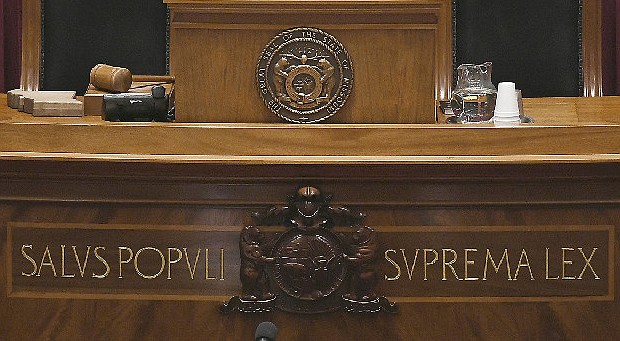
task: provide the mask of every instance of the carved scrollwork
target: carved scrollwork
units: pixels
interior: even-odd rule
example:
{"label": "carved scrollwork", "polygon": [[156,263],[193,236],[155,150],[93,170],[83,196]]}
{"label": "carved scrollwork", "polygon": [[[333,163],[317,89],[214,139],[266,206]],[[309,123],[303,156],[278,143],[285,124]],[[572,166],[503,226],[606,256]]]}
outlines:
{"label": "carved scrollwork", "polygon": [[[341,309],[358,312],[397,311],[397,307],[375,293],[378,278],[373,267],[378,249],[377,235],[373,229],[363,224],[365,215],[342,206],[330,206],[331,195],[325,195],[315,187],[308,186],[299,188],[295,194],[289,196],[287,205],[274,206],[263,212],[252,213],[253,224],[243,228],[240,237],[240,245],[242,295],[234,297],[222,307],[222,312],[240,311],[245,312],[256,312],[269,311],[276,307],[285,311],[312,313]],[[350,227],[353,231],[349,233],[333,233],[334,226]],[[281,232],[281,227],[286,227],[285,232]]]}

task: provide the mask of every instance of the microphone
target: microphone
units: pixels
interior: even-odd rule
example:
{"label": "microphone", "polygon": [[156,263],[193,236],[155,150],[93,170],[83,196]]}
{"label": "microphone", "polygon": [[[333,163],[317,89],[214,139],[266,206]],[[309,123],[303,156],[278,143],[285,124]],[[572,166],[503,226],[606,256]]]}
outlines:
{"label": "microphone", "polygon": [[278,330],[274,323],[270,322],[261,322],[258,326],[255,333],[255,341],[275,341]]}

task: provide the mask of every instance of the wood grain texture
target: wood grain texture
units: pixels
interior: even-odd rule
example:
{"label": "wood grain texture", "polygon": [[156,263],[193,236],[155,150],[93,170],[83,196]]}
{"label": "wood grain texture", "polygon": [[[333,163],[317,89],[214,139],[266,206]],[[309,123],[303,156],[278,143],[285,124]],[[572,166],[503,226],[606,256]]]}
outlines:
{"label": "wood grain texture", "polygon": [[[375,290],[397,303],[436,302],[550,302],[573,301],[614,301],[614,285],[613,226],[550,226],[373,226],[379,240],[378,255],[385,255],[372,264],[380,280]],[[239,279],[239,226],[164,225],[142,224],[125,225],[109,224],[79,224],[15,223],[9,222],[7,235],[9,276],[7,287],[9,298],[58,298],[63,299],[207,301],[220,302],[238,294],[242,285]],[[454,259],[450,273],[443,272],[439,264],[422,265],[421,256],[415,268],[409,262],[419,250],[431,248],[428,253],[440,252],[447,247],[441,259]],[[495,273],[484,266],[486,251],[496,257],[506,251],[505,271]],[[529,267],[520,273],[514,265],[523,249],[527,250]],[[350,235],[355,231],[349,227],[338,226],[331,230],[337,235]],[[262,230],[265,235],[284,232],[287,228],[271,226]],[[44,254],[49,255],[49,264],[38,266],[37,260]],[[585,254],[581,258],[578,250]]]}
{"label": "wood grain texture", "polygon": [[[617,302],[543,302],[499,303],[495,302],[429,303],[401,303],[400,314],[354,315],[340,312],[317,315],[301,315],[278,312],[253,315],[220,315],[217,311],[218,302],[48,299],[44,298],[26,299],[5,297],[5,280],[0,283],[0,304],[6,308],[0,315],[4,327],[0,333],[6,340],[33,339],[55,339],[74,340],[86,338],[135,339],[220,339],[231,340],[250,339],[259,321],[272,320],[280,329],[279,338],[289,340],[335,339],[354,340],[372,337],[393,340],[476,338],[490,339],[507,338],[522,340],[545,338],[576,339],[612,339],[620,334],[615,322],[620,316]],[[55,200],[50,202],[1,200],[0,205],[0,251],[5,255],[6,221],[29,222],[140,224],[185,224],[206,225],[229,224],[242,226],[249,213],[265,206],[252,203],[253,197],[244,198],[248,203],[235,207],[225,204],[198,205],[184,204],[185,191],[177,190],[177,206],[155,201],[148,204]],[[460,207],[456,199],[426,207],[393,205],[387,202],[365,208],[369,226],[409,224],[420,226],[442,226],[517,225],[526,228],[533,225],[611,224],[617,227],[620,222],[619,204],[606,205],[596,204],[563,205],[546,202],[533,204],[524,198],[519,206],[487,204]],[[340,183],[339,188],[334,188],[317,179],[317,183],[334,192],[338,203],[354,203],[367,182],[352,184]],[[399,195],[404,199],[426,196],[441,192],[431,181],[423,192],[402,191]],[[123,187],[135,181],[128,175],[124,184],[113,184],[115,194],[130,196],[136,191]],[[74,173],[55,180],[71,189],[77,184]],[[510,182],[534,193],[540,189],[535,185],[528,185],[516,179]],[[273,181],[266,179],[255,185],[264,191],[272,190]],[[401,185],[388,180],[384,185],[385,191],[395,190]],[[36,180],[23,172],[21,176],[45,187],[46,180]],[[476,190],[457,188],[455,192],[472,195]],[[0,264],[0,279],[5,279],[5,264],[4,260]],[[219,194],[232,194],[237,181],[231,181],[230,189]],[[508,191],[503,193],[503,201],[514,200]],[[616,236],[616,274],[618,274],[618,240]],[[382,196],[373,189],[365,192],[370,196]],[[579,180],[566,186],[560,185],[551,190],[574,186]],[[452,184],[458,187],[463,181],[453,179]],[[155,194],[155,189],[145,191],[144,195]],[[601,191],[594,189],[590,193],[595,196]],[[610,179],[607,184],[618,182]]]}
{"label": "wood grain texture", "polygon": [[[601,0],[585,0],[584,4],[582,21],[583,25],[582,32],[584,80],[583,96],[602,96],[601,25]],[[22,65],[21,88],[25,90],[38,90],[40,85],[41,43],[41,2],[37,0],[23,0],[22,7]],[[452,63],[451,44],[442,48],[436,58],[437,67],[435,88],[436,98],[440,100],[444,100],[450,97],[452,77]],[[451,5],[446,1],[438,1],[441,5],[438,25],[444,29],[437,31],[438,41],[448,41],[452,35]],[[414,0],[399,0],[389,1],[361,0],[357,2],[369,4],[396,4],[406,6],[420,5],[420,1]],[[207,1],[201,0],[166,0],[167,5],[174,9],[179,3],[190,4],[194,6],[203,5]],[[281,6],[290,3],[286,1],[258,1],[235,1],[235,3],[250,3],[254,5],[262,5],[276,4]],[[333,1],[316,0],[311,2],[321,4],[321,7],[326,8],[335,4],[344,4],[352,2],[345,0]],[[209,1],[211,3],[222,3],[222,1]],[[173,59],[170,64],[175,64]]]}
{"label": "wood grain texture", "polygon": [[431,123],[435,121],[434,100],[448,98],[451,76],[450,2],[446,1],[342,2],[281,2],[248,1],[229,3],[205,2],[169,3],[171,11],[171,69],[177,80],[177,120],[181,122],[280,122],[279,118],[268,110],[260,98],[256,82],[256,64],[263,48],[280,32],[291,27],[304,26],[321,28],[331,34],[345,46],[352,60],[354,72],[354,90],[345,107],[328,122],[335,123]]}
{"label": "wood grain texture", "polygon": [[[617,301],[402,303],[399,315],[352,315],[341,312],[318,315],[300,315],[278,312],[255,315],[219,315],[217,302],[185,301],[81,299],[59,298],[11,298],[7,297],[6,226],[9,222],[69,224],[131,224],[147,226],[243,226],[249,223],[251,212],[279,203],[298,186],[311,183],[334,195],[334,202],[365,211],[368,225],[390,228],[401,226],[443,227],[516,226],[526,229],[533,226],[614,225],[615,238],[613,287],[617,293],[620,280],[620,231],[620,162],[617,154],[618,97],[525,99],[525,109],[537,122],[515,129],[488,126],[409,125],[334,125],[303,126],[280,124],[114,124],[94,118],[37,118],[6,108],[0,109],[0,293],[0,334],[0,339],[172,339],[252,339],[257,324],[270,319],[280,327],[279,339],[291,340],[339,339],[352,340],[375,338],[394,340],[439,339],[614,339],[620,335],[620,308]],[[325,137],[310,145],[299,138]]]}
{"label": "wood grain texture", "polygon": [[513,127],[496,127],[492,125],[406,124],[329,124],[307,125],[281,124],[209,124],[115,123],[102,121],[96,117],[72,118],[35,118],[5,107],[0,110],[0,133],[7,138],[0,142],[1,157],[18,159],[41,158],[84,160],[139,161],[257,164],[270,163],[316,164],[321,163],[358,163],[399,164],[448,162],[453,163],[477,163],[500,162],[508,163],[567,162],[601,162],[618,160],[620,147],[620,127],[617,114],[620,101],[615,97],[594,99],[583,98],[539,99],[525,102],[525,113],[534,118],[535,123]]}
{"label": "wood grain texture", "polygon": [[583,59],[582,63],[583,71],[583,96],[603,96],[602,83],[602,0],[583,0],[582,19],[582,51]]}
{"label": "wood grain texture", "polygon": [[40,79],[42,39],[41,30],[42,26],[41,19],[41,0],[22,0],[22,40],[21,83],[20,88],[24,90],[38,90],[40,86]]}

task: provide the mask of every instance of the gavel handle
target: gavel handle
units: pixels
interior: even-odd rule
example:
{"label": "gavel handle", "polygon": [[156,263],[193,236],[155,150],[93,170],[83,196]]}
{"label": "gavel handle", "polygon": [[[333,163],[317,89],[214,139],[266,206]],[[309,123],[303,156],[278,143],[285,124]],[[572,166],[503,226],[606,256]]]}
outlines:
{"label": "gavel handle", "polygon": [[162,75],[132,75],[132,81],[135,82],[146,82],[167,83],[174,83],[175,79],[175,77],[174,76]]}

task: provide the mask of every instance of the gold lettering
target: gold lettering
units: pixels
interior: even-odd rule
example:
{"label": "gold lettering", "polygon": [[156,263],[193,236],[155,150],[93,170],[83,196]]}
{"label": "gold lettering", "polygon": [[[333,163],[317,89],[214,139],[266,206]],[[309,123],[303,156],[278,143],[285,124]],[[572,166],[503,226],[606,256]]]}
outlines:
{"label": "gold lettering", "polygon": [[[457,261],[457,253],[455,250],[451,249],[442,249],[443,269],[443,275],[442,280],[445,281],[447,280],[446,273],[446,266],[450,267],[451,270],[453,274],[457,280],[461,280],[458,276],[452,264]],[[447,252],[451,252],[453,256],[451,261],[450,262],[446,262],[446,254]]]}
{"label": "gold lettering", "polygon": [[[119,274],[118,278],[123,278],[122,273],[122,264],[126,264],[130,263],[133,257],[133,252],[131,248],[123,246],[119,246],[118,248],[119,260]],[[129,258],[125,260],[123,260],[122,255],[123,250],[128,251],[129,251]]]}
{"label": "gold lettering", "polygon": [[83,278],[88,260],[91,247],[89,244],[87,247],[86,254],[85,254],[83,266],[82,265],[79,258],[77,252],[76,247],[74,244],[72,247],[74,256],[76,260],[76,262],[78,266],[81,277]]}
{"label": "gold lettering", "polygon": [[475,261],[473,260],[469,260],[468,257],[468,253],[471,252],[476,252],[479,250],[475,249],[465,249],[464,252],[465,261],[464,262],[464,269],[465,275],[464,280],[468,281],[466,280],[474,281],[480,279],[477,277],[469,277],[468,272],[468,265],[474,265]]}
{"label": "gold lettering", "polygon": [[71,278],[75,277],[75,274],[65,274],[65,245],[61,245],[61,277],[66,278]]}
{"label": "gold lettering", "polygon": [[546,248],[546,276],[546,280],[557,280],[559,279],[559,275],[555,277],[549,277],[549,248]]}
{"label": "gold lettering", "polygon": [[[514,280],[517,280],[518,275],[521,267],[527,267],[530,273],[530,280],[534,280],[534,277],[530,266],[528,257],[525,249],[522,249],[522,250],[517,268],[514,275]],[[522,262],[525,257],[525,263]]]}
{"label": "gold lettering", "polygon": [[397,254],[396,250],[392,249],[387,249],[384,254],[385,259],[394,266],[397,272],[395,276],[393,277],[388,277],[387,273],[384,278],[388,281],[394,281],[399,279],[401,275],[401,269],[399,265],[388,255],[388,253],[392,253]]}
{"label": "gold lettering", "polygon": [[224,269],[225,271],[224,262],[224,248],[221,248],[220,251],[220,280],[224,280]]}
{"label": "gold lettering", "polygon": [[411,279],[412,281],[412,276],[414,271],[417,260],[419,249],[417,249],[416,248],[413,262],[410,269],[405,252],[405,249],[400,249],[403,256],[403,257],[408,275],[410,281]]}
{"label": "gold lettering", "polygon": [[[41,276],[41,271],[44,265],[45,266],[50,266],[51,269],[54,277],[57,277],[55,267],[53,263],[48,245],[46,245],[46,248],[43,255],[39,266],[39,270],[36,276]],[[49,262],[45,262],[46,257],[46,255],[48,260],[49,258]]]}
{"label": "gold lettering", "polygon": [[[142,277],[146,279],[153,279],[159,276],[164,271],[166,262],[165,258],[161,251],[159,249],[151,247],[146,247],[139,249],[136,253],[134,259],[134,267],[137,273]],[[159,272],[154,275],[145,275],[139,270],[138,263],[139,256],[143,250],[152,250],[158,253],[160,257],[161,261],[161,266]]]}
{"label": "gold lettering", "polygon": [[[171,278],[171,264],[175,264],[176,263],[182,259],[182,253],[180,249],[168,247],[168,270],[168,274],[167,279],[170,280]],[[177,252],[177,259],[173,261],[172,260],[171,251],[174,250]]]}
{"label": "gold lettering", "polygon": [[209,277],[209,250],[207,247],[205,250],[205,267],[206,265],[205,272],[205,279],[208,280],[213,280],[217,278],[215,277]]}
{"label": "gold lettering", "polygon": [[187,248],[183,248],[184,253],[190,277],[193,281],[195,273],[195,270],[196,272],[197,263],[199,259],[201,251],[201,249],[198,249],[198,251],[194,261],[193,269],[190,265],[189,258],[187,251]]}
{"label": "gold lettering", "polygon": [[585,264],[578,278],[580,280],[582,279],[583,275],[585,272],[587,267],[589,267],[594,276],[595,280],[600,280],[600,278],[595,272],[593,268],[590,263],[592,258],[594,254],[598,248],[594,247],[589,257],[587,259],[586,257],[582,249],[583,248],[578,248],[582,256],[585,261]]}
{"label": "gold lettering", "polygon": [[22,245],[21,250],[21,252],[24,258],[25,258],[31,263],[33,267],[33,272],[29,273],[22,272],[21,275],[29,277],[35,275],[37,272],[37,265],[34,259],[26,253],[25,249],[28,248],[32,250],[32,245]]}
{"label": "gold lettering", "polygon": [[[94,250],[94,254],[97,259],[104,265],[106,269],[105,273],[100,275],[96,274],[93,271],[92,276],[93,278],[97,278],[101,279],[106,277],[109,275],[110,271],[111,270],[109,265],[107,262],[98,252],[100,249],[104,251],[105,247],[101,246],[97,246]],[[85,261],[84,267],[86,267],[86,263]]]}
{"label": "gold lettering", "polygon": [[[424,281],[426,281],[428,280],[427,275],[427,266],[435,264],[435,263],[438,259],[438,253],[436,250],[432,249],[424,249],[424,264],[425,262],[424,271]],[[428,252],[432,252],[434,255],[434,257],[432,261],[428,262],[427,254]]]}
{"label": "gold lettering", "polygon": [[566,257],[566,251],[574,251],[574,248],[572,248],[562,247],[562,280],[573,280],[576,278],[573,276],[566,276],[566,265],[572,265],[572,260],[567,260]]}
{"label": "gold lettering", "polygon": [[485,263],[483,275],[483,281],[487,281],[487,272],[489,260],[496,274],[498,274],[500,269],[501,264],[503,263],[504,259],[506,260],[506,264],[507,274],[508,280],[512,280],[510,270],[509,259],[508,254],[508,250],[506,249],[505,248],[502,257],[497,265],[497,266],[493,259],[493,258],[489,249],[487,249],[485,261]]}

